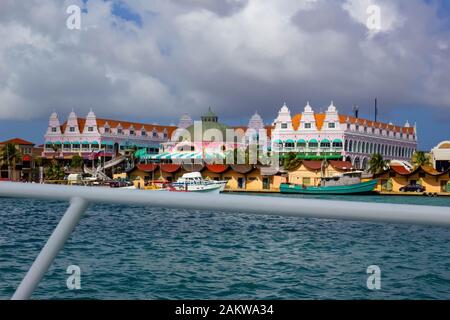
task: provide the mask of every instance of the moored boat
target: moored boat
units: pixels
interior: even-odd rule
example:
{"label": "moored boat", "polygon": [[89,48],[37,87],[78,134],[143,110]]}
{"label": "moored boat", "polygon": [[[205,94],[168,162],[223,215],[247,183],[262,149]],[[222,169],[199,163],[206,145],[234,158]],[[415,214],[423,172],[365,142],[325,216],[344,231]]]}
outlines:
{"label": "moored boat", "polygon": [[170,185],[169,191],[190,192],[198,192],[219,193],[223,191],[226,185],[227,181],[206,180],[202,178],[200,172],[189,172],[191,173],[186,173],[175,182]]}
{"label": "moored boat", "polygon": [[286,183],[280,185],[280,192],[283,193],[306,194],[364,194],[371,193],[375,190],[377,183],[377,179],[361,182],[361,171],[352,171],[354,172],[343,173],[342,175],[330,177],[325,177],[321,178],[320,184],[316,186],[303,185]]}

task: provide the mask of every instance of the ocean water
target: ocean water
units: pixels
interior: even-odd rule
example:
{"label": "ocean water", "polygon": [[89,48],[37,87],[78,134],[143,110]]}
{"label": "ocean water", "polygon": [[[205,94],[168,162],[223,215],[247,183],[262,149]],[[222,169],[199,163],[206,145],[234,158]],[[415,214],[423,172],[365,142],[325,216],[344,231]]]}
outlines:
{"label": "ocean water", "polygon": [[[435,227],[266,216],[158,208],[106,205],[91,205],[33,295],[33,299],[450,299],[450,229]],[[68,203],[0,198],[0,299],[9,299],[54,228],[67,207]],[[340,200],[403,203],[450,206],[450,198],[357,196],[328,197]],[[81,270],[81,290],[68,290],[66,283],[68,276],[66,270],[69,265],[78,265]],[[381,268],[381,289],[373,291],[367,288],[367,268],[372,264]]]}

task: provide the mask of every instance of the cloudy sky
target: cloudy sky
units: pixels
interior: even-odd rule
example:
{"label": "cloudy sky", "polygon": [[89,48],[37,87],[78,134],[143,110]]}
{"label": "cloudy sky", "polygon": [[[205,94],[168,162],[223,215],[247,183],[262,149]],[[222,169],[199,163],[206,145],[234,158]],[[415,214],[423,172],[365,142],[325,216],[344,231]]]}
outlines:
{"label": "cloudy sky", "polygon": [[[211,105],[222,121],[232,124],[243,124],[257,109],[268,124],[274,119],[280,106],[286,101],[294,114],[300,112],[308,99],[317,111],[322,110],[333,100],[341,113],[350,113],[353,105],[359,105],[363,117],[373,118],[373,99],[378,96],[380,119],[398,124],[417,122],[421,149],[428,149],[450,136],[450,1],[444,0],[129,0],[116,1],[87,0],[0,0],[0,139],[20,136],[41,144],[50,112],[55,109],[64,120],[72,108],[82,116],[92,107],[98,116],[169,124],[177,121],[182,113],[189,112],[195,119]],[[66,27],[67,7],[73,4],[82,7],[81,30],[71,30]],[[380,29],[369,29],[367,7],[377,5],[380,9]]]}

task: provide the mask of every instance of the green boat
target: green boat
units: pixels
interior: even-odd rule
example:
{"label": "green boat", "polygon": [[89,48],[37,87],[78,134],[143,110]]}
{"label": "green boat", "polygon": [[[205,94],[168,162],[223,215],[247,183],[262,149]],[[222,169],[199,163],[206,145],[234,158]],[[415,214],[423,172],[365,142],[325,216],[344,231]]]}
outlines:
{"label": "green boat", "polygon": [[358,171],[346,173],[339,176],[321,178],[320,186],[310,186],[286,183],[280,185],[280,192],[283,193],[306,194],[366,194],[374,192],[378,181],[374,179],[365,182],[361,182],[361,176],[362,172]]}

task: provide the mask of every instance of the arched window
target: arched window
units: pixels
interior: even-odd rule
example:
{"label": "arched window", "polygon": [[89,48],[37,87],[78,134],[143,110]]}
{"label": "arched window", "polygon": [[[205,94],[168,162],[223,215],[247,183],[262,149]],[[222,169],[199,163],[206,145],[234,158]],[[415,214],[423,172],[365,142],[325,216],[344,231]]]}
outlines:
{"label": "arched window", "polygon": [[353,141],[351,139],[349,143],[348,151],[350,152],[354,151],[352,149],[353,145]]}

